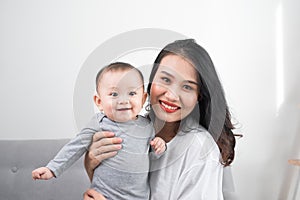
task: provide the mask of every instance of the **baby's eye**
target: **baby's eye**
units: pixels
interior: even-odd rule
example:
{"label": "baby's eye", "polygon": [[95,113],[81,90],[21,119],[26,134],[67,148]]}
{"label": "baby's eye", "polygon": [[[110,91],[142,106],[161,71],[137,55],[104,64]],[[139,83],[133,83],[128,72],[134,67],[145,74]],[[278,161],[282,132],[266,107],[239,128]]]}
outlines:
{"label": "baby's eye", "polygon": [[133,96],[137,94],[137,93],[133,91],[128,94],[131,96]]}
{"label": "baby's eye", "polygon": [[118,93],[116,92],[112,92],[111,91],[110,96],[117,97],[118,95]]}

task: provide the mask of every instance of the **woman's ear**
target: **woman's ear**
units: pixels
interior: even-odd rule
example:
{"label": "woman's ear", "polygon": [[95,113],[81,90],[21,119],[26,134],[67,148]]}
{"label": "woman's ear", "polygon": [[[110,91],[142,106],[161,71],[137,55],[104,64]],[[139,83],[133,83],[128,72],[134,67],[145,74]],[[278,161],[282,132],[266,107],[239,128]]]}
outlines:
{"label": "woman's ear", "polygon": [[104,110],[103,109],[101,102],[101,100],[99,96],[98,95],[94,95],[94,99],[93,97],[94,101],[94,102],[100,111]]}

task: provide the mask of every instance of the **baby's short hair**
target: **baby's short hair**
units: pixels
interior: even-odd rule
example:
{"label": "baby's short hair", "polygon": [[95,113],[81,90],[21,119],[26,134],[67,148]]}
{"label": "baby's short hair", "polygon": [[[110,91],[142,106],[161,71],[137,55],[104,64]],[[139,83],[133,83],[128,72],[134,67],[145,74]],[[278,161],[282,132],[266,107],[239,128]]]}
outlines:
{"label": "baby's short hair", "polygon": [[97,73],[96,80],[96,89],[98,93],[98,86],[102,77],[104,74],[105,73],[111,71],[122,71],[133,70],[137,71],[142,81],[142,83],[144,83],[144,79],[142,74],[140,70],[139,70],[135,67],[128,63],[122,62],[114,62],[104,67]]}

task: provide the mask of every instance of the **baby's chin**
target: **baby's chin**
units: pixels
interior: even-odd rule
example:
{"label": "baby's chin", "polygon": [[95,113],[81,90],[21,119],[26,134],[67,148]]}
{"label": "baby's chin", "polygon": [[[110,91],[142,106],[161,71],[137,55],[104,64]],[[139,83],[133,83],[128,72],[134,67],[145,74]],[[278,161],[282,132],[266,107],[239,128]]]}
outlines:
{"label": "baby's chin", "polygon": [[134,120],[138,117],[131,117],[125,116],[127,117],[123,116],[125,117],[118,116],[120,117],[116,117],[112,119],[113,121],[117,122],[122,123]]}

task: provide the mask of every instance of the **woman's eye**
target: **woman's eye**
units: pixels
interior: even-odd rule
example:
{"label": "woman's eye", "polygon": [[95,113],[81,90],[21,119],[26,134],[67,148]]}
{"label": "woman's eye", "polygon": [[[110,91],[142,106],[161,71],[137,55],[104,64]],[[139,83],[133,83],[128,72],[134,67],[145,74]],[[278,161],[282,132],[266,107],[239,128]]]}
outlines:
{"label": "woman's eye", "polygon": [[113,92],[109,94],[111,95],[109,96],[117,97],[118,95],[118,93],[117,92]]}
{"label": "woman's eye", "polygon": [[129,95],[132,96],[136,95],[138,93],[134,92],[130,92]]}
{"label": "woman's eye", "polygon": [[186,90],[193,90],[193,88],[192,87],[188,85],[184,85],[183,88]]}
{"label": "woman's eye", "polygon": [[165,77],[160,78],[166,83],[169,83],[170,81],[170,79]]}

